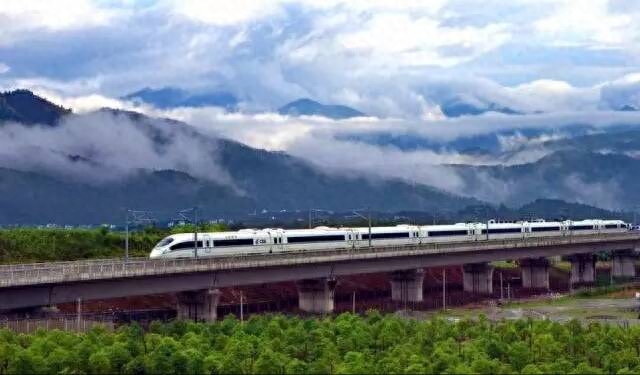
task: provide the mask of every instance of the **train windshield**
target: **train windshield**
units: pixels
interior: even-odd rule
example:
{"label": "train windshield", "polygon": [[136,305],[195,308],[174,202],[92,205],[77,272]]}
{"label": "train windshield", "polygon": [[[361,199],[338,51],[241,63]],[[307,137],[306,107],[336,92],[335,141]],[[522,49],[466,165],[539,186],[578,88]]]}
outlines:
{"label": "train windshield", "polygon": [[174,239],[170,237],[167,237],[159,242],[155,247],[164,247],[168,245],[174,241]]}

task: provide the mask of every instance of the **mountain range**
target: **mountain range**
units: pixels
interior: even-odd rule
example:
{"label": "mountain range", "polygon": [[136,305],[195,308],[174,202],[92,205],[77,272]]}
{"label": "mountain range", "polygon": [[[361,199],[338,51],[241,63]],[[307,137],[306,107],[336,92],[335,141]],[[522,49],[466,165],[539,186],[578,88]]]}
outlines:
{"label": "mountain range", "polygon": [[[407,183],[401,180],[375,178],[370,176],[328,174],[299,159],[283,153],[255,149],[227,139],[212,139],[204,136],[185,124],[169,120],[149,118],[139,113],[107,109],[101,111],[117,116],[125,116],[144,130],[159,152],[173,141],[176,132],[183,132],[190,139],[208,145],[219,165],[231,177],[232,185],[192,176],[184,172],[173,170],[141,170],[124,178],[106,183],[80,180],[45,170],[20,171],[7,167],[0,169],[0,224],[15,223],[45,223],[49,222],[80,223],[120,222],[126,208],[142,209],[170,213],[186,207],[199,206],[205,216],[238,215],[257,210],[306,209],[316,207],[335,210],[373,206],[380,211],[394,211],[418,207],[428,210],[450,211],[459,209],[478,202],[471,198],[460,197],[426,186]],[[99,165],[90,152],[83,154],[67,155],[71,161],[91,165]],[[34,105],[28,109],[32,113],[47,112],[51,105],[31,94]],[[59,122],[60,118],[43,124],[52,125]],[[16,93],[3,93],[1,97],[12,96]],[[64,116],[83,116],[65,112]],[[2,117],[0,122],[13,119]]]}
{"label": "mountain range", "polygon": [[474,116],[489,112],[496,112],[511,115],[522,114],[518,111],[492,102],[486,103],[478,103],[477,100],[473,102],[464,100],[464,99],[458,97],[443,101],[440,105],[440,108],[443,114],[447,117]]}
{"label": "mountain range", "polygon": [[138,91],[125,95],[120,99],[149,104],[161,109],[166,109],[180,107],[201,107],[210,106],[223,108],[229,111],[237,110],[238,100],[232,93],[225,91],[209,91],[196,93],[192,93],[186,90],[172,87],[166,87],[155,89],[146,87]]}
{"label": "mountain range", "polygon": [[27,90],[16,90],[10,92],[0,93],[0,123],[9,121],[21,123],[25,125],[43,124],[54,125],[64,116],[70,114],[70,110],[63,108],[35,95],[31,92]]}
{"label": "mountain range", "polygon": [[366,114],[350,107],[342,105],[338,105],[332,104],[328,105],[306,98],[302,98],[289,103],[279,108],[277,112],[284,115],[297,116],[321,116],[337,120],[358,117],[364,117]]}
{"label": "mountain range", "polygon": [[[182,170],[141,168],[109,181],[95,181],[42,167],[23,170],[6,163],[0,170],[0,224],[19,223],[87,223],[120,222],[126,209],[154,210],[169,216],[181,209],[198,205],[204,217],[239,217],[253,211],[307,210],[311,208],[321,208],[338,212],[367,206],[379,212],[415,211],[436,212],[442,217],[467,218],[489,207],[484,201],[493,204],[503,201],[507,206],[494,213],[504,218],[517,216],[535,208],[526,208],[531,201],[548,199],[593,204],[602,207],[634,209],[638,201],[636,193],[640,187],[640,164],[636,158],[640,151],[640,130],[613,127],[610,131],[576,131],[576,135],[550,140],[537,144],[545,154],[534,161],[511,165],[448,165],[464,182],[463,196],[399,179],[376,177],[364,174],[327,172],[305,161],[282,152],[274,152],[253,148],[231,140],[206,136],[187,124],[172,120],[152,118],[140,113],[105,108],[98,112],[113,117],[115,122],[124,117],[144,133],[158,155],[165,153],[182,134],[192,144],[205,148],[217,165],[211,165],[211,171],[221,171],[227,179],[191,174]],[[73,113],[25,90],[0,94],[0,123],[18,122],[30,127],[38,124],[56,129],[64,126],[66,120],[93,121],[91,115]],[[493,135],[487,135],[485,140],[474,138],[458,144],[460,151],[500,157]],[[100,166],[99,150],[89,148],[65,155],[72,168]],[[588,209],[564,208],[568,212],[587,212]],[[598,214],[604,212],[589,206],[583,206]],[[545,204],[545,210],[561,204]],[[528,136],[539,135],[533,128]],[[472,146],[481,146],[475,152]]]}

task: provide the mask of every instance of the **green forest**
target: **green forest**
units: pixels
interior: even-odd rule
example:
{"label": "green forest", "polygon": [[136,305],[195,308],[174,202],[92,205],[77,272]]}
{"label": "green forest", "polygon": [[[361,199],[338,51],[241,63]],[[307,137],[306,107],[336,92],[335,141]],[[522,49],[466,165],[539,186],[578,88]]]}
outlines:
{"label": "green forest", "polygon": [[260,315],[241,322],[231,315],[216,323],[197,323],[182,321],[167,323],[153,323],[146,331],[136,324],[119,327],[114,333],[98,327],[81,334],[61,331],[40,331],[29,335],[0,330],[0,374],[79,374],[84,373],[107,374],[219,374],[223,373],[294,374],[360,374],[365,373],[398,374],[441,373],[450,374],[503,374],[516,373],[529,374],[552,373],[595,374],[604,373],[623,374],[640,372],[640,326],[621,327],[596,323],[582,325],[576,321],[562,323],[540,320],[526,320],[491,322],[482,316],[476,321],[449,322],[443,319],[415,320],[370,311],[363,316],[346,313],[335,317],[313,318],[287,317],[280,315]]}
{"label": "green forest", "polygon": [[[62,261],[86,259],[124,257],[125,233],[120,231],[110,231],[105,227],[97,229],[48,229],[22,228],[0,229],[0,264],[54,261]],[[194,232],[194,225],[183,225],[168,229],[164,229],[151,227],[131,232],[129,238],[130,257],[142,257],[147,256],[156,243],[166,236],[175,233]],[[220,224],[213,225],[199,225],[198,230],[202,232],[211,232],[228,230],[225,226]]]}

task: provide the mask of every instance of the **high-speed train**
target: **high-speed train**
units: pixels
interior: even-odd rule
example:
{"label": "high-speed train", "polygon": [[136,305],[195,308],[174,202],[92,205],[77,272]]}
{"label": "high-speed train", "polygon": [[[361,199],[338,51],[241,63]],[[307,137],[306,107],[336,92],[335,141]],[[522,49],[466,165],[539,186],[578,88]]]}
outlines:
{"label": "high-speed train", "polygon": [[365,227],[347,228],[317,227],[313,229],[247,229],[231,232],[197,233],[197,242],[195,233],[174,234],[163,239],[151,251],[150,258],[183,258],[194,257],[196,252],[198,257],[207,257],[238,254],[271,253],[347,248],[360,248],[370,246],[404,245],[428,243],[476,241],[492,239],[552,236],[575,236],[629,231],[630,225],[620,220],[610,220],[591,219],[576,221],[549,221],[539,220],[531,222],[499,223],[492,221],[484,223],[460,223],[449,225],[433,225],[419,226],[406,224],[384,227]]}

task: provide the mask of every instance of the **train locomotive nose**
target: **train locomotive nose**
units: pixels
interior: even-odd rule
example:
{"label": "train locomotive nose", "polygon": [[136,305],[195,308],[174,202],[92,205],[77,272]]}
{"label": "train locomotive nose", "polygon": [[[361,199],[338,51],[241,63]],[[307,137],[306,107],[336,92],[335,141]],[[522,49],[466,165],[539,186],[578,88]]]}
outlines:
{"label": "train locomotive nose", "polygon": [[154,248],[151,252],[149,256],[151,259],[158,258],[164,253],[163,249],[159,248]]}

